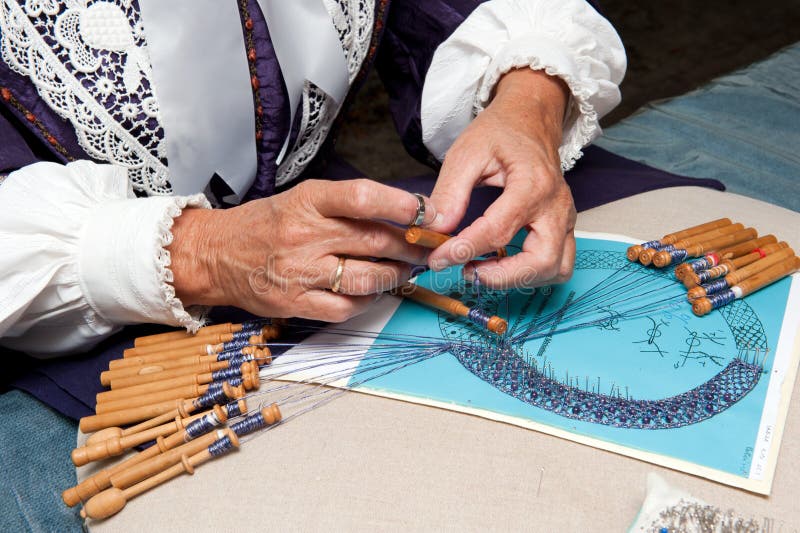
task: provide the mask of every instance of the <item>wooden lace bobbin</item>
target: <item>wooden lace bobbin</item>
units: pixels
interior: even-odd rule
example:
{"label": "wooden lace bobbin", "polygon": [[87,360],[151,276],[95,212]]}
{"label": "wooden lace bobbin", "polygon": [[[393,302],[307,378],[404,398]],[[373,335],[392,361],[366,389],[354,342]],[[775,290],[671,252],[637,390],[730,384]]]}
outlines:
{"label": "wooden lace bobbin", "polygon": [[675,269],[675,277],[683,282],[684,276],[691,272],[696,273],[716,266],[726,259],[731,259],[746,255],[760,248],[777,242],[777,238],[773,235],[768,235],[744,242],[706,255],[700,259],[691,262],[679,264]]}
{"label": "wooden lace bobbin", "polygon": [[162,352],[168,352],[210,344],[224,343],[233,340],[235,334],[231,333],[216,333],[167,342],[149,346],[129,348],[123,351],[123,358]]}
{"label": "wooden lace bobbin", "polygon": [[[245,362],[236,371],[223,376],[216,376],[212,373],[206,373],[194,376],[186,376],[172,380],[167,380],[168,382],[177,381],[176,386],[168,386],[164,388],[148,392],[144,392],[128,397],[102,403],[97,405],[96,410],[97,414],[104,414],[146,405],[155,404],[168,400],[198,397],[208,392],[214,382],[218,382],[222,379],[232,379],[241,378],[244,389],[248,391],[258,388],[261,384],[259,379],[254,380],[252,375],[259,373],[257,364]],[[195,383],[184,384],[179,382],[189,377],[193,378]],[[251,368],[251,364],[255,365],[255,371]]]}
{"label": "wooden lace bobbin", "polygon": [[275,329],[270,326],[250,326],[235,333],[217,333],[209,334],[156,344],[145,346],[135,347],[127,349],[123,352],[123,358],[152,354],[152,353],[169,352],[198,346],[208,344],[226,343],[254,336],[262,336],[265,331],[270,335],[275,335]]}
{"label": "wooden lace bobbin", "polygon": [[[452,238],[452,236],[440,233],[417,226],[410,226],[405,233],[405,238],[408,243],[417,245],[433,249],[440,246]],[[505,246],[496,251],[497,257],[505,257],[508,255]]]}
{"label": "wooden lace bobbin", "polygon": [[209,414],[213,414],[220,423],[226,422],[228,418],[227,413],[221,406],[215,404],[214,409],[185,418],[176,417],[174,421],[151,428],[142,432],[126,436],[113,437],[94,444],[88,444],[74,449],[71,454],[71,458],[74,465],[79,467],[92,462],[119,455],[136,446],[183,430],[188,423]]}
{"label": "wooden lace bobbin", "polygon": [[406,283],[390,292],[395,295],[405,297],[420,303],[449,313],[456,316],[464,317],[496,334],[501,335],[506,331],[508,326],[507,321],[499,317],[486,315],[476,308],[470,308],[460,301],[411,283]]}
{"label": "wooden lace bobbin", "polygon": [[[150,419],[159,420],[153,425],[158,425],[167,421],[178,415],[185,417],[199,409],[205,407],[202,403],[203,397],[184,400],[173,400],[96,415],[85,417],[80,420],[79,425],[82,432],[89,433],[109,427],[130,424]],[[222,386],[221,393],[231,400],[240,398],[244,396],[244,388],[240,386],[234,387],[225,381]]]}
{"label": "wooden lace bobbin", "polygon": [[[175,386],[191,384],[201,384],[208,383],[208,381],[197,381],[191,377],[205,374],[202,370],[196,373],[189,373],[170,378],[140,384],[109,391],[101,392],[96,395],[96,401],[98,404],[138,395],[144,393],[148,393],[166,389]],[[234,360],[227,360],[224,362],[238,364],[251,360],[255,362],[259,365],[268,365],[271,361],[271,355],[267,355],[263,350],[257,350],[252,356],[244,356],[244,362],[241,358]],[[168,370],[187,369],[191,369],[195,371],[200,367],[197,365],[189,365]],[[143,374],[146,375],[161,375],[155,372]],[[231,366],[224,366],[220,370],[225,370]],[[207,362],[215,362],[215,360]]]}
{"label": "wooden lace bobbin", "polygon": [[148,383],[170,379],[181,376],[227,369],[231,363],[227,360],[202,363],[192,366],[186,366],[169,369],[158,372],[122,377],[110,380],[110,387],[112,391]]}
{"label": "wooden lace bobbin", "polygon": [[794,255],[794,251],[790,248],[786,247],[743,267],[735,270],[721,279],[714,280],[708,283],[691,288],[687,293],[687,297],[690,302],[731,288],[748,278],[777,264],[790,258]]}
{"label": "wooden lace bobbin", "polygon": [[626,250],[626,256],[628,260],[634,262],[638,260],[642,251],[655,247],[673,244],[679,240],[725,226],[731,225],[730,219],[726,218],[720,219],[708,222],[665,235],[661,239],[631,246]]}
{"label": "wooden lace bobbin", "polygon": [[[142,362],[142,363],[112,370],[107,370],[101,373],[101,383],[105,386],[110,385],[110,380],[117,378],[148,374],[181,367],[197,365],[203,363],[219,361],[219,354],[213,354],[211,355],[193,355],[172,360],[164,360],[153,363]],[[243,355],[255,354],[256,348],[252,347],[245,347],[240,353]]]}
{"label": "wooden lace bobbin", "polygon": [[224,349],[224,343],[218,343],[216,344],[205,344],[139,356],[134,356],[112,360],[109,363],[109,369],[114,370],[131,367],[140,366],[147,364],[155,364],[164,361],[182,359],[193,356],[204,356],[217,354]]}
{"label": "wooden lace bobbin", "polygon": [[254,414],[250,415],[235,423],[230,425],[230,428],[240,437],[250,434],[269,426],[276,424],[282,420],[282,414],[277,404],[273,403],[263,408]]}
{"label": "wooden lace bobbin", "polygon": [[689,257],[699,257],[711,252],[756,238],[758,232],[753,228],[748,228],[739,231],[714,238],[713,239],[700,241],[682,248],[677,247],[673,250],[669,251],[663,250],[656,253],[653,257],[652,265],[658,268],[662,268],[679,262]]}
{"label": "wooden lace bobbin", "polygon": [[244,324],[224,323],[200,327],[196,333],[190,333],[184,330],[173,331],[164,333],[140,337],[134,339],[134,347],[138,348],[173,341],[199,337],[206,335],[225,333],[235,333],[241,330]]}
{"label": "wooden lace bobbin", "polygon": [[221,455],[239,447],[240,444],[235,434],[229,432],[206,448],[191,456],[184,454],[177,463],[157,474],[126,489],[111,488],[106,490],[90,499],[81,511],[81,516],[85,518],[100,519],[108,518],[123,509],[129,500],[186,472],[192,475],[194,472],[194,468],[213,458]]}
{"label": "wooden lace bobbin", "polygon": [[692,311],[698,316],[704,316],[713,310],[728,304],[734,300],[743,298],[797,271],[800,267],[800,258],[793,256],[745,279],[738,284],[723,292],[706,297],[699,298],[692,303]]}
{"label": "wooden lace bobbin", "polygon": [[266,339],[261,335],[252,335],[246,338],[235,339],[226,343],[206,344],[195,345],[184,348],[174,349],[149,353],[144,355],[136,355],[126,358],[109,361],[109,369],[115,370],[126,367],[140,365],[144,363],[157,363],[163,361],[180,359],[195,355],[211,355],[234,350],[240,350],[249,346],[264,344]]}
{"label": "wooden lace bobbin", "polygon": [[[154,345],[172,341],[201,337],[205,335],[224,333],[239,333],[247,324],[224,323],[202,327],[194,334],[189,333],[184,330],[175,331],[141,337],[134,340],[134,348]],[[262,330],[265,337],[272,339],[277,338],[280,333],[280,328],[273,320],[273,324],[264,324]]]}
{"label": "wooden lace bobbin", "polygon": [[149,477],[158,473],[180,461],[181,455],[197,453],[222,436],[219,434],[223,431],[227,433],[229,429],[210,432],[166,450],[155,456],[116,473],[111,476],[111,485],[116,488],[125,489]]}
{"label": "wooden lace bobbin", "polygon": [[[165,438],[156,438],[156,444],[106,469],[99,471],[75,486],[62,492],[62,498],[67,506],[71,507],[90,498],[101,491],[111,486],[111,476],[116,474],[154,457],[187,441],[186,430],[169,435]],[[237,404],[237,412],[229,415],[237,415],[246,411],[246,406],[241,399]]]}
{"label": "wooden lace bobbin", "polygon": [[682,281],[687,290],[712,280],[726,275],[738,269],[753,263],[765,257],[788,247],[788,243],[783,242],[765,245],[750,253],[733,258],[724,260],[719,264],[706,270],[698,272],[690,271],[685,274]]}
{"label": "wooden lace bobbin", "polygon": [[645,266],[652,264],[657,254],[661,252],[668,252],[677,249],[682,249],[700,242],[706,241],[717,238],[721,236],[728,235],[744,229],[743,225],[739,223],[735,223],[682,239],[664,247],[647,249],[641,252],[638,259],[641,264]]}

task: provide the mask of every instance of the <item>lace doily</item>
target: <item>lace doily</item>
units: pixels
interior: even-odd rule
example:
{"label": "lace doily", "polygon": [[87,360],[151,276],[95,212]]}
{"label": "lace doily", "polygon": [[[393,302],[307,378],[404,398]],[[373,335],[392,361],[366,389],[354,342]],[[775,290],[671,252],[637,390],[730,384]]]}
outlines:
{"label": "lace doily", "polygon": [[[315,156],[328,135],[332,124],[339,112],[340,106],[313,84],[307,82],[304,88],[302,104],[302,115],[299,133],[295,145],[278,169],[276,183],[282,185],[296,178]],[[347,59],[349,78],[351,84],[359,71],[369,49],[375,13],[373,0],[323,0],[336,28]]]}
{"label": "lace doily", "polygon": [[160,123],[158,104],[150,83],[151,71],[144,32],[137,8],[130,0],[103,1],[75,0],[0,0],[0,32],[2,36],[2,59],[16,72],[30,79],[48,106],[73,125],[80,145],[91,158],[126,167],[133,188],[151,195],[170,194],[163,129]]}

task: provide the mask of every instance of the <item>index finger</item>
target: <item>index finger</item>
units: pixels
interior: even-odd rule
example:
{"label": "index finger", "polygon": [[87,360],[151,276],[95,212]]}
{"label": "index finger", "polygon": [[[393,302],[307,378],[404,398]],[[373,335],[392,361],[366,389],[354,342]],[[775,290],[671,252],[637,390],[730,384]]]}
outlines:
{"label": "index finger", "polygon": [[[311,198],[314,206],[321,215],[328,218],[341,217],[355,219],[385,220],[404,225],[409,225],[416,219],[419,203],[418,198],[412,193],[367,179],[359,179],[344,181],[317,181],[308,185],[311,189]],[[435,214],[429,200],[425,199],[425,214],[423,224],[427,224],[433,221]]]}
{"label": "index finger", "polygon": [[462,264],[472,259],[506,246],[514,236],[528,222],[532,192],[525,186],[509,183],[503,193],[482,215],[455,237],[446,242],[432,252],[429,258],[429,264],[435,271],[456,264]]}

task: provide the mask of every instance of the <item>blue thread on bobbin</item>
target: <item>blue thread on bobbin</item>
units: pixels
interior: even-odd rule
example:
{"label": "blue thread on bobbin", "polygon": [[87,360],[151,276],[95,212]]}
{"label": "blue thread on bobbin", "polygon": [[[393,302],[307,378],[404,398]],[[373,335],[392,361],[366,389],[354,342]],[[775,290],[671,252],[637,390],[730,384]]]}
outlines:
{"label": "blue thread on bobbin", "polygon": [[660,251],[671,252],[675,250],[675,248],[674,244],[671,244],[667,245],[662,245],[656,248],[656,250],[660,252]]}
{"label": "blue thread on bobbin", "polygon": [[210,413],[189,423],[185,428],[185,432],[189,440],[194,439],[210,431],[220,423],[214,413]]}
{"label": "blue thread on bobbin", "polygon": [[249,335],[245,338],[235,339],[231,341],[227,342],[223,344],[222,351],[239,350],[245,347],[250,345],[249,339]]}
{"label": "blue thread on bobbin", "polygon": [[490,320],[492,316],[477,307],[474,307],[469,310],[467,317],[470,321],[476,324],[485,328],[487,327]]}
{"label": "blue thread on bobbin", "polygon": [[211,373],[212,379],[214,381],[223,381],[228,380],[233,378],[237,378],[241,376],[241,365],[235,366],[231,364],[231,367],[224,369],[217,370]]}
{"label": "blue thread on bobbin", "polygon": [[226,411],[229,419],[238,416],[242,414],[240,405],[238,401],[228,403],[225,407]]}
{"label": "blue thread on bobbin", "polygon": [[228,359],[230,367],[240,367],[243,363],[252,361],[255,359],[255,355],[251,354],[237,354]]}
{"label": "blue thread on bobbin", "polygon": [[729,286],[725,278],[720,278],[707,283],[701,285],[705,290],[707,296],[723,291],[729,288]]}
{"label": "blue thread on bobbin", "polygon": [[650,241],[640,244],[640,247],[643,249],[657,248],[662,245],[660,241],[658,240],[652,240],[654,241]]}
{"label": "blue thread on bobbin", "polygon": [[265,427],[266,423],[260,411],[257,413],[249,416],[234,424],[230,425],[230,429],[238,436],[243,436]]}
{"label": "blue thread on bobbin", "polygon": [[698,274],[702,271],[704,271],[713,266],[709,260],[706,257],[689,262],[688,264],[691,268],[693,272]]}
{"label": "blue thread on bobbin", "polygon": [[708,269],[710,270],[704,270],[697,273],[699,280],[700,284],[706,283],[718,278],[720,275],[720,270],[714,270]]}
{"label": "blue thread on bobbin", "polygon": [[[681,262],[688,256],[688,252],[684,249],[674,249],[668,251],[670,255],[672,264]],[[666,251],[668,250],[663,250]]]}
{"label": "blue thread on bobbin", "polygon": [[221,404],[226,402],[228,398],[223,389],[223,382],[215,382],[210,384],[207,392],[195,400],[194,404],[198,408],[205,408],[210,407],[216,404]]}
{"label": "blue thread on bobbin", "polygon": [[214,457],[222,455],[232,450],[234,446],[232,442],[228,436],[224,436],[223,438],[219,439],[211,444],[208,448],[208,452]]}
{"label": "blue thread on bobbin", "polygon": [[713,310],[733,302],[736,298],[735,293],[730,289],[707,297],[711,305]]}

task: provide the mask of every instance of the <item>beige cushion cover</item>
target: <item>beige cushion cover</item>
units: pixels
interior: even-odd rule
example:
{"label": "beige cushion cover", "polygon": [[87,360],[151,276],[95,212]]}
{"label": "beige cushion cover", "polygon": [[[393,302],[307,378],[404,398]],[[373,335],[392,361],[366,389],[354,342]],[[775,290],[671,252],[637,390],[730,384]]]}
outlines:
{"label": "beige cushion cover", "polygon": [[[775,519],[774,526],[791,530],[800,527],[800,506],[796,497],[800,488],[800,395],[794,396],[787,420],[771,497],[767,498],[600,450],[509,425],[462,414],[352,392],[246,444],[239,452],[200,467],[193,477],[184,476],[131,501],[119,515],[91,525],[92,531],[301,531],[305,530],[570,531],[621,531],[631,524],[643,500],[647,473],[653,471],[705,501],[742,514]],[[800,244],[800,214],[733,194],[688,187],[653,191],[579,214],[578,229],[622,234],[648,240],[668,232],[724,216],[757,228],[760,234],[774,233],[796,249]]]}

